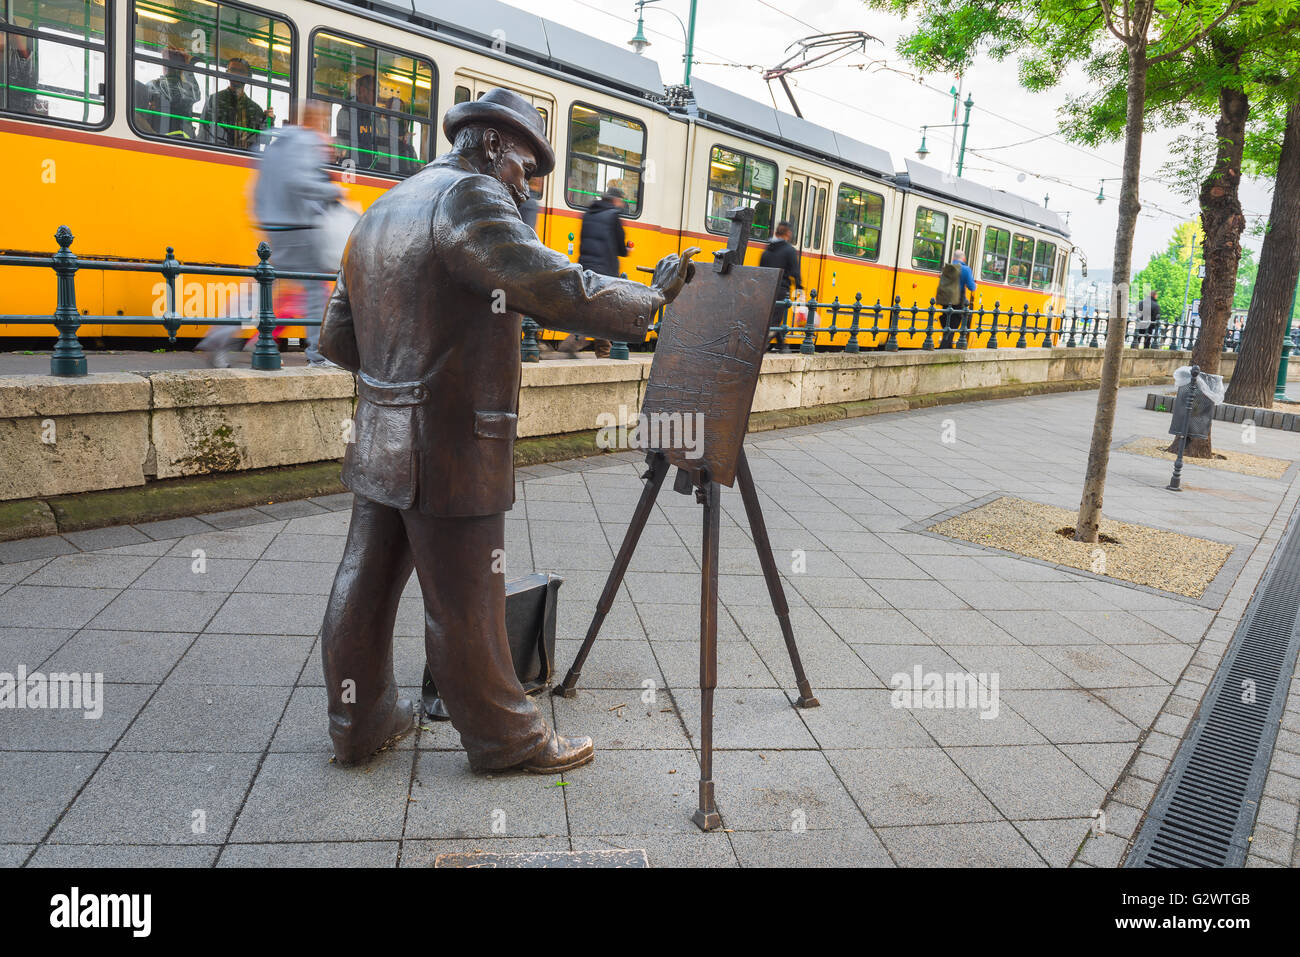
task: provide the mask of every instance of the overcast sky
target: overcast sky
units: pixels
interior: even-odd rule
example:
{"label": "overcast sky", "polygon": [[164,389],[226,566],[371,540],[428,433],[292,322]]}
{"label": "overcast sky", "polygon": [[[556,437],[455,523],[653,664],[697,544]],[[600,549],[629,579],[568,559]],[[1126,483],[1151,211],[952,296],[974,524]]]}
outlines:
{"label": "overcast sky", "polygon": [[[883,59],[909,76],[886,70],[866,71],[840,65],[802,72],[789,79],[806,118],[889,151],[898,171],[906,158],[915,158],[922,123],[951,124],[953,75],[933,74],[921,78],[896,52],[897,39],[908,31],[906,21],[868,8],[858,0],[698,0],[695,75],[767,103],[772,102],[766,83],[756,71],[716,65],[719,61],[772,66],[783,61],[793,40],[816,33],[859,29],[883,40],[840,64]],[[1072,238],[1094,266],[1109,268],[1112,259],[1121,168],[1121,143],[1091,149],[1070,143],[1059,132],[1057,111],[1067,95],[1085,88],[1078,75],[1044,94],[1033,94],[1018,86],[1014,61],[997,62],[982,56],[963,78],[963,91],[974,98],[964,175],[974,180],[1042,202],[1046,194],[1052,209],[1068,214]],[[515,5],[612,43],[625,45],[636,30],[634,0],[509,0]],[[1165,248],[1177,224],[1196,215],[1196,208],[1159,181],[1143,180],[1144,208],[1135,235],[1133,266],[1140,269],[1152,253]],[[653,43],[644,53],[658,62],[665,84],[682,82],[683,28],[667,11],[687,20],[690,0],[662,0],[645,8],[646,35]],[[1157,176],[1176,131],[1160,131],[1145,136],[1143,176]],[[1271,196],[1268,183],[1245,182],[1241,192],[1246,214],[1267,217]],[[956,129],[935,129],[928,135],[929,165],[947,168]],[[779,84],[772,84],[779,109],[791,111]],[[1102,177],[1108,201],[1099,206],[1094,200]],[[1247,235],[1245,244],[1258,250],[1259,240]],[[1032,140],[1015,148],[997,148]]]}

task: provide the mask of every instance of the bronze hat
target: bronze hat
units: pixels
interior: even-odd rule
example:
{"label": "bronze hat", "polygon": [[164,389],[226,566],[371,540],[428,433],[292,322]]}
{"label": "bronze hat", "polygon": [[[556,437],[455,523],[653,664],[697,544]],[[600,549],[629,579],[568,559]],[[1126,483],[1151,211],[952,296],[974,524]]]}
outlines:
{"label": "bronze hat", "polygon": [[454,141],[457,133],[463,126],[475,122],[495,127],[508,127],[510,131],[523,135],[534,150],[537,162],[536,176],[545,176],[553,170],[555,165],[554,151],[546,138],[544,123],[541,116],[528,100],[513,91],[495,87],[477,100],[462,102],[451,107],[444,115],[443,128],[449,140]]}

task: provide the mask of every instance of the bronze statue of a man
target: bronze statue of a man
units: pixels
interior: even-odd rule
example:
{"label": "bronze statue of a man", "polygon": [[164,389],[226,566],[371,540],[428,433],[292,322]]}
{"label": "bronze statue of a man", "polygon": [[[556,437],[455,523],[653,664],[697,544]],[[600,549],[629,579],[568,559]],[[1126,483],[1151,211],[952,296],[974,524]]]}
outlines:
{"label": "bronze statue of a man", "polygon": [[335,756],[340,763],[358,763],[415,726],[414,704],[398,695],[393,672],[392,633],[400,595],[413,567],[424,595],[427,664],[475,770],[520,769],[549,774],[586,764],[594,755],[591,739],[557,736],[516,678],[505,631],[504,513],[514,502],[513,454],[520,375],[521,313],[550,328],[613,340],[642,341],[657,309],[675,297],[692,274],[691,251],[659,261],[651,286],[595,275],[544,246],[519,215],[531,177],[549,175],[556,162],[540,116],[526,99],[496,88],[476,101],[457,104],[445,113],[443,127],[454,148],[374,202],[353,230],[323,322],[319,351],[359,378],[354,433],[344,458],[343,481],[356,495],[346,547],[331,593],[322,631],[322,654]]}

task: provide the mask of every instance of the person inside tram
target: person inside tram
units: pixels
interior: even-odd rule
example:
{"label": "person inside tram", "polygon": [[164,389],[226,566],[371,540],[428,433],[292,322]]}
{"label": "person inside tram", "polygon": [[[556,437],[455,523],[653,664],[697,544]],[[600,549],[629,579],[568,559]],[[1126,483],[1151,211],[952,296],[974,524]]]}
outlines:
{"label": "person inside tram", "polygon": [[201,96],[198,85],[192,73],[184,68],[189,65],[189,59],[183,50],[176,46],[171,46],[164,55],[165,65],[163,74],[147,85],[147,108],[155,131],[165,136],[191,140],[195,138],[194,120],[194,108]]}
{"label": "person inside tram", "polygon": [[[398,128],[390,117],[356,106],[340,109],[336,127],[338,162],[344,162],[351,157],[356,169],[374,169],[392,172],[397,169],[402,155]],[[363,105],[377,105],[376,81],[374,74],[363,74],[356,81],[356,102]],[[405,110],[401,98],[394,96],[381,106],[396,113]]]}
{"label": "person inside tram", "polygon": [[245,91],[245,80],[252,76],[249,64],[240,57],[229,59],[227,70],[232,76],[228,87],[209,97],[203,115],[205,138],[218,144],[244,150],[251,150],[262,130],[274,125],[275,116],[273,107],[268,106],[264,111]]}
{"label": "person inside tram", "polygon": [[[35,89],[37,82],[33,39],[21,34],[7,33],[0,28],[0,55],[4,57],[7,70],[7,87],[0,90],[0,107],[13,112],[32,114],[44,112],[43,103],[38,103]],[[0,14],[0,27],[8,22]]]}

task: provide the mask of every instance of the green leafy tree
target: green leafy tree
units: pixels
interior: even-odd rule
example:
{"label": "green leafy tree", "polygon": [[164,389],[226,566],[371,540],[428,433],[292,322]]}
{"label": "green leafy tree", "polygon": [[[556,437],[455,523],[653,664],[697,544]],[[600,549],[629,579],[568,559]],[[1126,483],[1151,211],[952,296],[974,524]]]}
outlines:
{"label": "green leafy tree", "polygon": [[[1118,90],[1113,91],[1115,116],[1123,115],[1123,165],[1112,273],[1117,278],[1131,276],[1133,237],[1140,206],[1141,155],[1149,75],[1184,57],[1193,46],[1243,9],[1289,7],[1291,0],[1099,0],[1091,3],[1085,0],[868,0],[877,6],[919,16],[916,29],[900,43],[900,51],[922,67],[964,68],[982,51],[997,59],[1017,57],[1021,82],[1031,90],[1053,87],[1071,63],[1082,62],[1109,77],[1124,76],[1123,113],[1118,111]],[[1123,336],[1107,337],[1091,445],[1076,526],[1077,541],[1097,542],[1118,391]],[[1129,284],[1120,280],[1112,286],[1111,316],[1128,315]]]}

